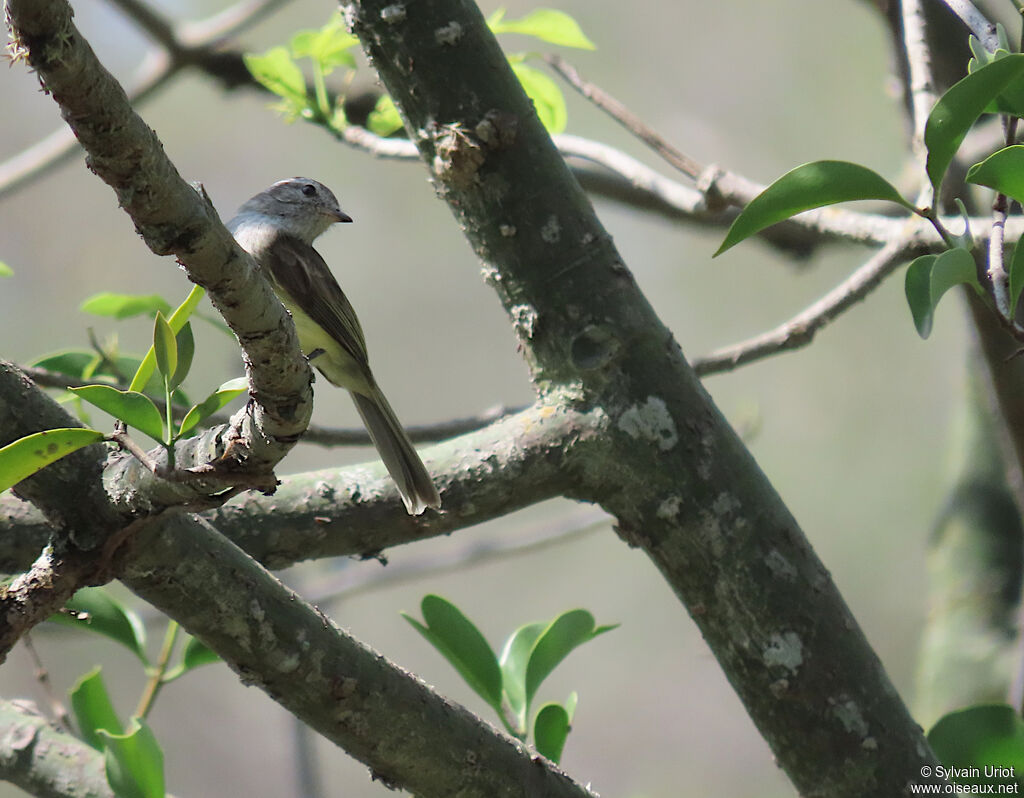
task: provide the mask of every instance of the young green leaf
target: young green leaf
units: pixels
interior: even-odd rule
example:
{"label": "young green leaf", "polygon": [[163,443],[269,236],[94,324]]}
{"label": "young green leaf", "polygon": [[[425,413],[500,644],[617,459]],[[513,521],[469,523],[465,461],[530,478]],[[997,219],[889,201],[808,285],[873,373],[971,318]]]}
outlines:
{"label": "young green leaf", "polygon": [[860,165],[841,161],[818,161],[799,166],[782,176],[751,201],[734,220],[724,241],[714,255],[716,257],[746,238],[801,212],[841,202],[860,200],[883,200],[893,202],[913,211],[913,205],[904,199],[890,183],[873,171]]}
{"label": "young green leaf", "polygon": [[555,764],[559,763],[570,728],[570,718],[567,710],[557,703],[547,703],[539,710],[534,721],[534,745],[537,751]]}
{"label": "young green leaf", "polygon": [[1014,145],[997,151],[981,162],[970,167],[966,178],[968,182],[992,188],[999,192],[1020,202],[1024,202],[1024,145]]}
{"label": "young green leaf", "polygon": [[[1012,707],[1005,705],[978,705],[950,713],[939,720],[927,735],[928,742],[946,767],[959,769],[963,775],[955,779],[961,784],[998,783],[1019,784],[1024,774],[1024,723]],[[1012,770],[1013,775],[1005,778],[978,779],[969,777],[974,767],[984,773],[985,765]]]}
{"label": "young green leaf", "polygon": [[526,693],[526,674],[531,652],[536,641],[547,625],[539,621],[519,627],[506,641],[500,656],[503,692],[508,706],[515,717],[515,727],[512,731],[518,736],[525,738],[527,732],[526,719],[528,712]]}
{"label": "young green leaf", "polygon": [[170,381],[177,370],[178,360],[177,343],[175,334],[166,320],[162,313],[157,312],[154,322],[153,342],[158,371],[163,375],[165,381]]}
{"label": "young green leaf", "polygon": [[1024,290],[1024,247],[1019,239],[1014,249],[1009,271],[1010,309],[1010,316],[1014,318],[1021,295]]}
{"label": "young green leaf", "polygon": [[104,440],[105,434],[96,430],[84,428],[58,428],[32,434],[0,448],[0,492],[5,491],[63,457],[81,448]]}
{"label": "young green leaf", "polygon": [[552,621],[536,640],[532,649],[527,667],[525,684],[527,705],[531,702],[541,683],[570,652],[584,643],[606,632],[616,628],[617,624],[595,627],[595,622],[591,613],[585,610],[579,609],[563,613]]}
{"label": "young green leaf", "polygon": [[184,436],[203,420],[219,410],[235,398],[247,390],[248,383],[246,378],[242,377],[227,381],[220,386],[217,391],[207,397],[204,401],[190,409],[182,421],[179,432],[179,437]]}
{"label": "young green leaf", "polygon": [[[167,321],[175,334],[180,331],[193,313],[200,300],[205,296],[205,290],[198,285],[193,287],[190,293],[173,313]],[[138,368],[128,388],[133,391],[140,391],[144,390],[153,374],[156,366],[155,350],[151,346]]]}
{"label": "young green leaf", "polygon": [[923,339],[927,339],[932,329],[935,311],[942,296],[955,285],[966,284],[980,292],[974,259],[966,249],[955,248],[936,255],[925,255],[914,260],[908,268],[905,280],[905,293],[917,331]]}
{"label": "young green leaf", "polygon": [[368,128],[379,136],[386,137],[403,128],[404,123],[390,95],[384,94],[379,97],[374,108],[369,114],[367,122]]}
{"label": "young green leaf", "polygon": [[221,661],[220,657],[204,643],[196,638],[190,636],[184,650],[182,658],[182,663],[186,670],[190,670],[205,665],[215,663]]}
{"label": "young green leaf", "polygon": [[116,734],[123,733],[123,727],[116,713],[102,678],[100,666],[96,666],[77,681],[69,693],[72,707],[82,739],[94,749],[102,751],[105,745],[98,733],[101,730]]}
{"label": "young green leaf", "polygon": [[13,276],[14,272],[4,261],[0,261],[0,277],[8,277]]}
{"label": "young green leaf", "polygon": [[926,169],[930,181],[937,196],[943,178],[967,132],[986,108],[1011,82],[1024,75],[1024,54],[1012,54],[993,61],[954,84],[937,102],[929,115],[926,126],[924,140],[928,153]]}
{"label": "young green leaf", "polygon": [[256,81],[284,100],[290,106],[296,105],[301,109],[308,104],[305,80],[300,69],[294,62],[287,48],[279,46],[270,49],[263,55],[245,54],[243,58],[245,65]]}
{"label": "young green leaf", "polygon": [[169,390],[175,391],[187,376],[191,368],[194,355],[195,345],[190,322],[185,324],[175,337],[177,354],[177,365],[169,383]]}
{"label": "young green leaf", "polygon": [[139,616],[119,601],[110,596],[109,592],[101,587],[88,587],[78,590],[65,607],[71,613],[63,612],[51,616],[48,620],[62,625],[86,630],[103,635],[123,645],[133,652],[144,664],[148,664],[145,648],[145,628]]}
{"label": "young green leaf", "polygon": [[125,734],[113,734],[103,731],[98,732],[105,745],[105,763],[108,782],[119,798],[164,798],[165,793],[162,751],[154,735],[144,721],[138,718],[132,718]]}
{"label": "young green leaf", "polygon": [[110,317],[121,320],[140,315],[152,315],[158,312],[168,313],[171,309],[169,303],[159,295],[138,295],[102,292],[86,299],[80,306],[81,311],[97,316]]}
{"label": "young green leaf", "polygon": [[87,379],[86,370],[90,371],[90,377],[96,362],[101,359],[94,351],[77,349],[68,349],[42,356],[31,362],[30,366],[74,377]]}
{"label": "young green leaf", "polygon": [[567,123],[567,110],[563,94],[557,84],[543,72],[510,57],[510,63],[514,72],[533,104],[540,120],[550,134],[558,134],[565,131]]}
{"label": "young green leaf", "polygon": [[421,633],[456,669],[471,688],[500,714],[502,680],[500,668],[492,649],[475,625],[454,605],[442,597],[430,594],[424,597],[421,604],[425,625],[403,612],[402,616]]}
{"label": "young green leaf", "polygon": [[350,50],[359,44],[359,40],[345,29],[344,22],[340,14],[335,13],[324,27],[318,30],[304,30],[297,33],[290,40],[291,55],[295,58],[308,57],[317,62],[327,75],[337,66],[355,67],[355,60]]}
{"label": "young green leaf", "polygon": [[143,394],[133,391],[121,391],[107,385],[94,385],[68,389],[84,400],[162,443],[163,423],[160,412],[151,399]]}
{"label": "young green leaf", "polygon": [[487,22],[493,33],[517,33],[532,36],[546,42],[563,46],[589,50],[596,50],[595,45],[584,35],[577,22],[568,14],[558,10],[544,8],[535,10],[518,20],[504,20],[505,9],[499,9]]}

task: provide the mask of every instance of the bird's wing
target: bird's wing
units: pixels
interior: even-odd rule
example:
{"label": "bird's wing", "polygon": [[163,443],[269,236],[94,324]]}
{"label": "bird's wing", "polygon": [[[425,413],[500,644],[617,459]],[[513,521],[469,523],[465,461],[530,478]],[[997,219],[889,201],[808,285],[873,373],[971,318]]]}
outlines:
{"label": "bird's wing", "polygon": [[270,275],[279,288],[315,322],[325,330],[359,364],[369,370],[365,338],[354,309],[320,254],[311,246],[292,236],[278,236],[267,248],[261,264],[269,267]]}

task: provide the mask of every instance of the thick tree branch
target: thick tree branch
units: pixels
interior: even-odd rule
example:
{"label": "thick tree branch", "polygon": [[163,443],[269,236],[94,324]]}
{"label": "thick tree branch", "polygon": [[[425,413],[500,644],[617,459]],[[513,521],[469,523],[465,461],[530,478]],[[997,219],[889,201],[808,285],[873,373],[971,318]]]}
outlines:
{"label": "thick tree branch", "polygon": [[586,798],[592,794],[542,758],[453,703],[338,628],[327,617],[293,593],[205,522],[180,514],[147,531],[125,555],[121,578],[133,591],[180,622],[220,654],[247,683],[257,685],[309,725],[369,766],[374,777],[393,787],[404,787],[416,795],[497,798],[533,795]]}
{"label": "thick tree branch", "polygon": [[103,755],[72,735],[56,729],[30,704],[0,700],[0,780],[9,782],[39,798],[115,798],[105,774]]}
{"label": "thick tree branch", "polygon": [[[199,465],[215,459],[224,470],[243,467],[252,473],[266,472],[283,457],[305,429],[311,410],[310,368],[299,351],[293,325],[267,283],[221,223],[208,198],[184,182],[166,156],[156,136],[133,111],[122,89],[100,63],[72,23],[70,7],[62,0],[34,3],[12,0],[7,5],[16,56],[26,58],[61,109],[62,115],[88,153],[88,166],[116,191],[119,201],[154,254],[176,256],[191,280],[208,289],[211,300],[240,340],[253,400],[247,409],[235,416],[232,429],[203,436],[180,447],[184,465]],[[151,510],[201,497],[196,485],[151,482],[159,497],[148,496],[142,481],[120,499]],[[134,476],[134,460],[122,464],[126,474]]]}
{"label": "thick tree branch", "polygon": [[801,794],[834,796],[897,795],[935,760],[838,593],[795,522],[743,446],[704,393],[669,334],[651,310],[547,136],[476,7],[460,0],[404,7],[402,16],[384,13],[387,0],[364,0],[347,4],[346,15],[398,105],[435,182],[479,256],[520,336],[534,378],[543,392],[570,385],[584,405],[599,407],[611,423],[570,496],[597,501],[617,518],[620,536],[647,552],[688,608],[758,727]]}

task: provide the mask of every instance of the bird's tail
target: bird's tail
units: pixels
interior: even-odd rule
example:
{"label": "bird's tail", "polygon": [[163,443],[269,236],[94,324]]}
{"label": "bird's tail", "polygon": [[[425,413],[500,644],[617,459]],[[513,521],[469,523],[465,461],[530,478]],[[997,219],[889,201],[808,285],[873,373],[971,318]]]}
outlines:
{"label": "bird's tail", "polygon": [[350,392],[360,416],[383,462],[398,488],[409,514],[421,515],[427,507],[440,508],[441,502],[439,494],[429,474],[387,400],[376,384],[371,384],[372,395]]}

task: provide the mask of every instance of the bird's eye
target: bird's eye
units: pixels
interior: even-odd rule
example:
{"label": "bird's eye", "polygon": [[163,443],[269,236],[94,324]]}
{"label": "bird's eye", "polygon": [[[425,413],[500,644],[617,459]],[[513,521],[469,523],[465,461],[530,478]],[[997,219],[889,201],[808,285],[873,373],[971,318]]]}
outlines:
{"label": "bird's eye", "polygon": [[317,192],[316,188],[311,184],[304,184],[301,190],[304,195],[308,197],[315,196]]}

